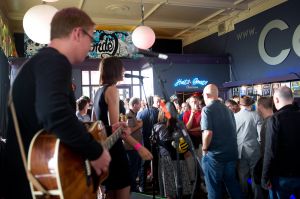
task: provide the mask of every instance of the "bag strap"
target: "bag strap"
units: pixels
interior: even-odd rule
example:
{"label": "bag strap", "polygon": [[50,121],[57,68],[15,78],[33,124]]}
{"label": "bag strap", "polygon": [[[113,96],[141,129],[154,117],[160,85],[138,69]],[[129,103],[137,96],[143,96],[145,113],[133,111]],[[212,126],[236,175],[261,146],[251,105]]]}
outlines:
{"label": "bag strap", "polygon": [[9,94],[8,104],[10,108],[14,125],[18,143],[20,150],[23,163],[28,180],[32,183],[34,187],[43,193],[48,196],[50,196],[50,194],[41,184],[33,175],[29,170],[27,166],[27,162],[25,153],[24,146],[22,141],[22,137],[20,131],[19,125],[15,108],[13,101],[12,93],[12,89],[11,87]]}

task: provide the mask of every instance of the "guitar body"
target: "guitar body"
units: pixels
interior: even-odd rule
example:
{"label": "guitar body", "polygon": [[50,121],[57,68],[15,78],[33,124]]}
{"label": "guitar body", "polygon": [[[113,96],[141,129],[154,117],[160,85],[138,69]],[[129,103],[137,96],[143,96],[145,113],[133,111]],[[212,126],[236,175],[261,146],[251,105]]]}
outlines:
{"label": "guitar body", "polygon": [[[41,130],[36,135],[31,142],[28,155],[28,168],[33,175],[50,194],[50,199],[89,199],[96,198],[97,194],[97,190],[100,182],[101,182],[109,175],[106,173],[101,175],[100,178],[95,173],[88,161],[84,160],[81,156],[74,152],[57,138],[54,134]],[[106,139],[106,135],[104,131],[102,133],[98,122],[86,124],[89,131],[97,141],[102,142]],[[42,192],[39,191],[30,183],[33,198],[45,198]]]}

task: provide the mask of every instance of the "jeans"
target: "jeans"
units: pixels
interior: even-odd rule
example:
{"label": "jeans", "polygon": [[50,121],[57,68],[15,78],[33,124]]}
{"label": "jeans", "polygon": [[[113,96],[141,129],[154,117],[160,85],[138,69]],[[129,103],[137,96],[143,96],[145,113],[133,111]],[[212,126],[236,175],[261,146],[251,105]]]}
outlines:
{"label": "jeans", "polygon": [[252,191],[254,195],[254,199],[260,199],[263,197],[262,194],[262,186],[261,188],[260,184],[256,184],[253,175],[253,171],[256,164],[259,158],[260,157],[248,157],[245,155],[243,155],[241,159],[238,162],[238,172],[240,183],[241,184],[243,193],[249,198],[249,197],[251,194],[251,190],[249,190],[248,179],[250,176],[251,178],[251,185]]}
{"label": "jeans", "polygon": [[278,199],[289,199],[292,194],[298,199],[300,199],[300,177],[275,177],[271,180],[272,186],[272,190],[268,190],[271,191],[272,191],[276,193]]}
{"label": "jeans", "polygon": [[236,171],[236,161],[224,162],[220,162],[216,160],[208,154],[207,154],[202,157],[202,165],[204,173],[208,194],[208,199],[222,199],[223,197],[223,193],[222,189],[223,183],[224,183],[229,194],[232,199],[239,199],[244,198],[242,194],[240,185],[237,178]]}
{"label": "jeans", "polygon": [[136,177],[137,179],[138,174],[141,164],[141,159],[137,151],[133,150],[126,150],[127,155],[129,162],[130,179],[131,181],[131,191],[132,191],[136,192],[137,190]]}

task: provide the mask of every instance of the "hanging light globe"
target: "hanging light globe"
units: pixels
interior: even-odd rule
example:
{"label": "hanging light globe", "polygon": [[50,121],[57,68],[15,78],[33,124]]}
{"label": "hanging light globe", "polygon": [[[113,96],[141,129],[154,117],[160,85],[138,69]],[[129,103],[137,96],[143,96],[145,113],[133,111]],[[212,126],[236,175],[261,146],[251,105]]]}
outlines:
{"label": "hanging light globe", "polygon": [[50,24],[53,17],[58,10],[54,7],[49,5],[41,4],[43,5],[38,5],[31,8],[25,13],[23,20],[23,27],[25,32],[30,39],[35,42],[42,44],[48,44],[50,41]]}
{"label": "hanging light globe", "polygon": [[147,49],[151,48],[155,41],[155,34],[153,30],[150,27],[142,25],[143,26],[139,26],[133,31],[132,36],[132,41],[134,45],[138,48],[143,49]]}

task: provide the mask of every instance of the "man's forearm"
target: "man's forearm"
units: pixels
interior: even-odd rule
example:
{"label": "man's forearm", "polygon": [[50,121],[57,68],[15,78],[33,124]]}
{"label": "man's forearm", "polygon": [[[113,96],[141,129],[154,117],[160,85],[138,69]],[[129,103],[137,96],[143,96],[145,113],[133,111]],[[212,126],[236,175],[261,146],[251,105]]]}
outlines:
{"label": "man's forearm", "polygon": [[135,124],[137,125],[133,127],[130,127],[130,129],[132,133],[142,128],[143,124],[141,121],[139,121]]}
{"label": "man's forearm", "polygon": [[188,130],[192,128],[193,119],[194,115],[192,112],[191,114],[188,121],[186,125],[186,127]]}
{"label": "man's forearm", "polygon": [[212,136],[213,132],[209,130],[204,130],[202,134],[202,149],[203,151],[208,150],[208,148],[211,142],[212,138]]}

